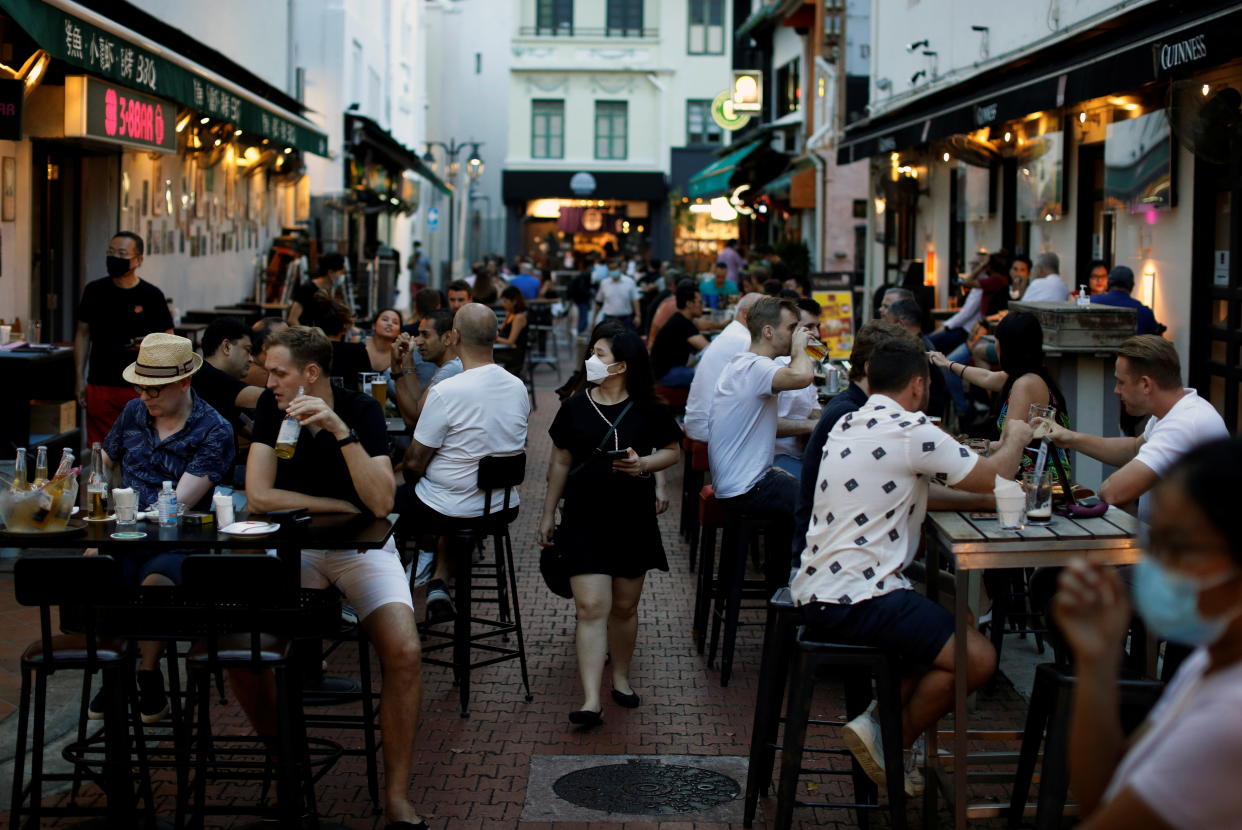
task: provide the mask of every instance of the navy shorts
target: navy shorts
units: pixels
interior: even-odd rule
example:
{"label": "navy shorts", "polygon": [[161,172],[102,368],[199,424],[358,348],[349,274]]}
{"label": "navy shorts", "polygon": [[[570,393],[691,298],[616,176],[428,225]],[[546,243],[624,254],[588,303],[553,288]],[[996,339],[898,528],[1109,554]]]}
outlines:
{"label": "navy shorts", "polygon": [[871,646],[896,653],[904,660],[930,666],[954,633],[954,618],[948,610],[913,590],[899,589],[875,598],[848,605],[813,602],[800,607],[807,624],[807,637],[828,642]]}
{"label": "navy shorts", "polygon": [[182,564],[190,552],[149,551],[131,551],[127,550],[117,555],[122,571],[123,584],[138,587],[150,574],[159,574],[165,576],[175,585],[181,585]]}

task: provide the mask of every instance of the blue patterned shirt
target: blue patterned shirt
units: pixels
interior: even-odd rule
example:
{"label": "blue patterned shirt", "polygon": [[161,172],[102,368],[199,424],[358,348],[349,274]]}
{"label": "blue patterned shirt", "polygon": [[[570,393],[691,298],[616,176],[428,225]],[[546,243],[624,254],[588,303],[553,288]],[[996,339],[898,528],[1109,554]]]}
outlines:
{"label": "blue patterned shirt", "polygon": [[172,481],[175,488],[183,473],[207,477],[216,485],[230,475],[234,458],[234,433],[227,420],[193,392],[191,412],[183,428],[173,435],[161,440],[141,398],[128,402],[103,443],[103,449],[114,464],[120,464],[122,472],[122,486],[135,488],[140,510],[156,502],[163,481]]}

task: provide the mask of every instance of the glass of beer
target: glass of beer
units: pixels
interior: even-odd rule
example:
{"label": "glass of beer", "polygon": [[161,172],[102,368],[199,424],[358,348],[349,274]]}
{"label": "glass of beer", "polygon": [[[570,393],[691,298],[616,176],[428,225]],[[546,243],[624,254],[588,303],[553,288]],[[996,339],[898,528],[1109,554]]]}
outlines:
{"label": "glass of beer", "polygon": [[812,360],[818,363],[824,359],[828,353],[828,347],[817,339],[813,338],[806,343],[805,351]]}
{"label": "glass of beer", "polygon": [[1028,524],[1038,526],[1050,524],[1052,515],[1052,469],[1045,468],[1037,478],[1034,471],[1024,472],[1022,476],[1022,484],[1027,496],[1026,515]]}
{"label": "glass of beer", "polygon": [[[1031,404],[1029,408],[1027,423],[1033,423],[1036,418],[1045,419],[1052,422],[1055,417],[1056,413],[1055,407],[1048,405]],[[1044,438],[1048,431],[1046,425],[1039,424],[1035,426],[1033,438],[1037,440]]]}
{"label": "glass of beer", "polygon": [[88,515],[91,520],[102,520],[107,518],[107,489],[106,484],[97,484],[92,482],[88,484],[87,490],[88,502]]}

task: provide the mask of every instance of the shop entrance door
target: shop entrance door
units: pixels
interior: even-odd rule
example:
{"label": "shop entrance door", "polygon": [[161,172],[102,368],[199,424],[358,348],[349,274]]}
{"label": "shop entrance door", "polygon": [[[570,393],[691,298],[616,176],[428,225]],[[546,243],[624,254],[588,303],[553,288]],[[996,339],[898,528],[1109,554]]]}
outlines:
{"label": "shop entrance door", "polygon": [[104,275],[104,258],[109,240],[118,229],[120,155],[114,152],[94,153],[75,145],[59,142],[35,142],[33,158],[32,288],[36,295],[32,303],[43,326],[43,342],[71,342],[74,334],[78,300],[85,282]]}
{"label": "shop entrance door", "polygon": [[1189,383],[1218,409],[1231,432],[1236,434],[1242,423],[1239,392],[1242,387],[1242,367],[1239,352],[1242,341],[1242,183],[1223,169],[1197,160],[1195,164],[1194,245]]}

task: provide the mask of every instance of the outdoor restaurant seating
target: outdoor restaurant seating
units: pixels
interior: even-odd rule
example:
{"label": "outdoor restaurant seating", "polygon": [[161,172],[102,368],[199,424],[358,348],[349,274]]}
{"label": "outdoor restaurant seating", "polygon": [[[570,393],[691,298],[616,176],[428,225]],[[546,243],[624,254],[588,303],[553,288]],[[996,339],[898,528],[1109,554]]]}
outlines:
{"label": "outdoor restaurant seating", "polygon": [[[901,743],[901,670],[896,656],[871,647],[822,642],[805,626],[800,626],[796,635],[794,660],[789,664],[789,691],[782,745],[780,781],[778,785],[775,829],[786,830],[790,827],[795,806],[828,806],[852,808],[859,811],[887,809],[891,827],[900,830],[906,826],[903,754]],[[804,746],[817,674],[824,669],[846,669],[844,680],[847,721],[863,713],[872,698],[872,680],[875,687],[876,717],[881,727],[887,795],[887,805],[876,804],[874,785],[851,758],[851,772],[803,768]],[[811,771],[822,774],[849,774],[853,778],[855,798],[853,803],[804,802],[797,799],[798,784],[801,773]],[[848,756],[850,750],[833,748],[818,752]],[[845,721],[815,721],[819,724],[841,727]],[[773,701],[768,704],[776,708],[780,703]]]}
{"label": "outdoor restaurant seating", "polygon": [[[526,702],[532,701],[520,610],[512,544],[508,529],[519,508],[511,505],[514,490],[525,480],[526,454],[486,457],[479,461],[478,485],[485,495],[484,515],[473,519],[454,519],[449,526],[434,530],[445,534],[448,554],[455,565],[455,603],[457,611],[451,630],[445,631],[429,624],[421,629],[428,641],[423,648],[423,664],[452,668],[458,687],[461,717],[469,717],[470,677],[472,670],[512,659],[519,661]],[[475,616],[473,589],[473,554],[479,539],[492,537],[495,572],[501,589],[496,600],[500,606],[501,619],[493,619]],[[516,637],[516,647],[486,642],[494,638],[506,638],[511,634]],[[452,658],[447,660],[430,656],[444,649],[452,649]],[[500,505],[493,505],[493,490],[504,491]],[[475,649],[488,652],[491,656],[476,660],[472,654]],[[483,629],[476,633],[475,625]]]}
{"label": "outdoor restaurant seating", "polygon": [[[18,604],[39,608],[40,638],[25,649],[21,659],[21,685],[10,819],[14,827],[21,826],[24,818],[37,827],[44,817],[84,817],[108,815],[120,802],[128,806],[133,797],[132,779],[128,773],[103,781],[108,770],[100,764],[88,764],[82,742],[69,748],[75,759],[72,773],[44,772],[45,730],[48,677],[58,671],[81,671],[88,677],[98,671],[111,680],[108,714],[114,724],[123,723],[129,711],[138,740],[139,786],[148,812],[154,808],[142,745],[142,725],[136,704],[135,661],[130,645],[107,635],[99,627],[97,613],[103,598],[114,602],[122,587],[119,565],[109,556],[20,557],[14,565],[14,588]],[[44,806],[43,793],[45,783],[75,781],[83,773],[100,782],[109,799],[105,808],[82,805]],[[128,756],[127,729],[104,730],[108,754]],[[30,754],[31,775],[28,783],[24,777],[26,753]],[[59,609],[59,630],[53,623],[53,607]],[[33,734],[28,734],[28,723],[33,714]]]}
{"label": "outdoor restaurant seating", "polygon": [[689,570],[695,571],[699,539],[698,512],[696,506],[697,495],[703,486],[708,467],[707,446],[705,442],[697,441],[685,435],[682,442],[683,464],[682,497],[679,524],[679,532],[686,540],[689,547]]}

